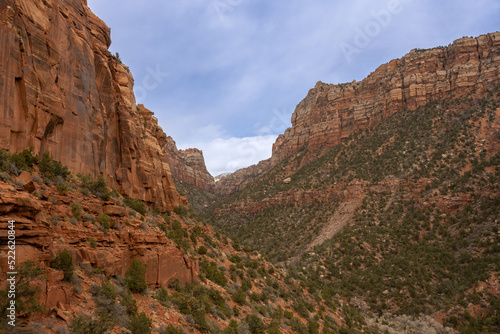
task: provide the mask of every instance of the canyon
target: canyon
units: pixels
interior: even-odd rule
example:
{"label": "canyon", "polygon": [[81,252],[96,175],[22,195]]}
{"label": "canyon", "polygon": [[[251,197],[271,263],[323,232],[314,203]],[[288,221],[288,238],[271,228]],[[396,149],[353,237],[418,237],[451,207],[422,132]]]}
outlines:
{"label": "canyon", "polygon": [[[16,153],[30,147],[39,155],[47,152],[76,174],[102,175],[111,186],[124,195],[145,201],[162,210],[171,209],[188,202],[176,191],[169,162],[173,164],[174,174],[207,189],[213,188],[213,181],[204,168],[203,158],[196,157],[197,152],[185,152],[184,156],[191,161],[183,165],[178,151],[162,130],[152,112],[143,106],[136,103],[133,91],[134,80],[128,68],[107,50],[111,44],[110,30],[87,6],[85,1],[3,1],[0,6],[0,148]],[[201,164],[200,172],[194,173],[190,163]]]}
{"label": "canyon", "polygon": [[433,100],[454,98],[483,96],[486,90],[500,81],[500,58],[498,54],[500,43],[500,33],[496,32],[474,38],[464,37],[445,47],[438,47],[426,50],[414,49],[400,59],[396,59],[380,66],[362,81],[339,84],[318,83],[297,106],[291,118],[292,126],[279,136],[273,146],[272,155],[270,160],[224,177],[218,183],[218,191],[223,195],[231,195],[242,189],[242,184],[247,185],[285,159],[303,150],[309,151],[310,157],[304,163],[317,157],[340,143],[351,135],[374,126],[383,119],[404,108],[412,110]]}
{"label": "canyon", "polygon": [[[114,333],[128,327],[138,314],[127,314],[122,304],[130,287],[125,281],[134,259],[143,263],[146,290],[132,294],[150,325],[163,334],[170,323],[192,332],[243,332],[297,333],[378,332],[400,322],[418,331],[429,325],[429,332],[453,332],[463,326],[493,328],[498,317],[498,222],[500,127],[500,32],[462,38],[447,46],[424,50],[416,49],[381,66],[361,81],[341,84],[318,83],[297,106],[291,118],[293,124],[274,142],[271,158],[215,180],[207,170],[201,149],[178,149],[175,140],[164,132],[153,112],[135,100],[133,75],[117,55],[110,54],[110,28],[90,10],[85,0],[1,0],[0,6],[0,239],[7,240],[8,221],[16,221],[17,264],[35,263],[47,275],[30,283],[40,289],[35,299],[47,308],[35,316],[20,314],[25,324],[40,322],[43,329],[59,332],[46,323],[53,321],[65,329],[83,314],[107,324],[109,320],[101,317],[104,289],[116,289],[103,308],[113,316]],[[65,250],[76,273],[68,281],[53,262]],[[7,251],[0,250],[0,277],[8,273]],[[404,315],[422,317],[406,320]]]}

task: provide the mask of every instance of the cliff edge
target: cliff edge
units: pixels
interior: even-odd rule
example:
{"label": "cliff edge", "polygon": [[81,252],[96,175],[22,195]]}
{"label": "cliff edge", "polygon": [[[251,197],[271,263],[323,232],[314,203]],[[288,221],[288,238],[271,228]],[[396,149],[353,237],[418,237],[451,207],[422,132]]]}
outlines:
{"label": "cliff edge", "polygon": [[107,50],[110,45],[110,29],[88,7],[85,0],[12,1],[0,1],[0,148],[16,153],[31,146],[36,154],[49,153],[74,173],[103,175],[108,184],[124,195],[143,200],[162,209],[171,209],[186,201],[176,190],[166,156],[166,136],[149,110],[136,104],[133,88],[134,81],[129,69]]}

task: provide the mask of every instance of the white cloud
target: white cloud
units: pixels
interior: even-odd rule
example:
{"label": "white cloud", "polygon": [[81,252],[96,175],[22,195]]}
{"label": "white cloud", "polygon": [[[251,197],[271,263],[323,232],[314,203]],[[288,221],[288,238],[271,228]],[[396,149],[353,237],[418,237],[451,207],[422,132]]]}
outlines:
{"label": "white cloud", "polygon": [[184,149],[190,147],[195,147],[203,150],[204,156],[208,171],[214,176],[224,173],[233,172],[237,170],[257,163],[270,157],[272,152],[272,146],[278,136],[274,135],[267,135],[265,136],[259,136],[239,138],[217,139],[211,141],[194,143],[187,145],[182,145],[180,148]]}

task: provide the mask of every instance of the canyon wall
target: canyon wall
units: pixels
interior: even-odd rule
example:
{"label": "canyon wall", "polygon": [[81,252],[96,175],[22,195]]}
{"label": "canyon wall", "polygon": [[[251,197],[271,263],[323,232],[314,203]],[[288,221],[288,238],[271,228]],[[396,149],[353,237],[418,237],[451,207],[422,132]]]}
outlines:
{"label": "canyon wall", "polygon": [[166,148],[167,146],[167,160],[171,170],[172,176],[178,180],[195,186],[198,188],[214,193],[215,191],[215,181],[206,168],[206,167],[202,151],[195,148],[192,148],[184,150],[178,150],[175,142],[171,137],[167,137]]}
{"label": "canyon wall", "polygon": [[[72,285],[62,283],[63,273],[49,267],[50,263],[60,251],[65,249],[72,255],[73,265],[90,272],[98,267],[108,276],[124,276],[130,265],[132,259],[138,258],[146,267],[146,283],[151,286],[167,286],[168,282],[177,277],[182,284],[193,283],[199,272],[198,262],[188,256],[181,250],[155,226],[145,223],[143,217],[131,215],[129,209],[122,206],[118,200],[113,198],[106,202],[93,197],[85,197],[77,192],[62,194],[54,187],[41,186],[33,181],[29,173],[25,172],[16,178],[17,187],[0,181],[0,227],[2,231],[0,238],[7,240],[8,221],[15,221],[17,265],[30,260],[47,270],[47,280],[41,287],[40,300],[49,310],[61,303],[67,305],[74,296],[74,289]],[[88,217],[98,217],[106,212],[113,227],[106,231],[101,228],[92,220],[80,222],[76,220],[68,221],[68,217],[73,217],[71,203],[80,203],[82,212]],[[3,278],[9,270],[7,264],[7,248],[0,250],[0,274]],[[32,195],[22,188],[35,189]],[[4,279],[1,288],[6,284]]]}
{"label": "canyon wall", "polygon": [[304,149],[308,149],[311,159],[337,145],[352,134],[375,125],[383,119],[404,108],[414,109],[432,100],[465,97],[481,97],[486,90],[500,84],[500,31],[475,38],[462,38],[446,47],[439,47],[427,50],[414,49],[400,59],[396,59],[380,66],[363,81],[340,84],[327,84],[319,82],[297,106],[291,118],[292,126],[279,136],[273,145],[272,158],[257,165],[242,169],[223,177],[217,183],[217,194],[224,196],[229,196],[237,192],[285,159]]}
{"label": "canyon wall", "polygon": [[216,190],[217,194],[226,197],[231,195],[237,192],[256,180],[264,173],[268,171],[271,167],[271,160],[267,159],[259,162],[258,164],[245,168],[236,171],[236,172],[226,175],[222,176],[216,183]]}
{"label": "canyon wall", "polygon": [[128,68],[107,50],[110,45],[110,29],[96,16],[91,12],[84,0],[8,0],[0,2],[0,148],[16,153],[30,147],[38,154],[49,153],[75,173],[103,175],[109,185],[124,195],[146,201],[162,209],[171,209],[186,201],[176,191],[166,156],[166,136],[149,110],[136,105],[133,89],[134,80]]}
{"label": "canyon wall", "polygon": [[379,67],[362,81],[335,85],[319,82],[297,106],[292,116],[292,127],[279,136],[273,146],[272,161],[273,166],[289,156],[306,147],[311,151],[337,146],[345,138],[358,131],[375,125],[382,119],[404,108],[414,109],[436,99],[480,96],[485,90],[500,82],[500,31],[475,38],[462,38],[447,47],[440,47],[427,50],[415,49],[400,59],[396,59]]}

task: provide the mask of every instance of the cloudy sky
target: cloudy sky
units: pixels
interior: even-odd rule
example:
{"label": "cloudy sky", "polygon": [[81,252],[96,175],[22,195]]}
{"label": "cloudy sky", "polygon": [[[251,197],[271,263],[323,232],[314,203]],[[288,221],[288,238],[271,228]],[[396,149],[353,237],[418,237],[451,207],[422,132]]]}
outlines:
{"label": "cloudy sky", "polygon": [[154,112],[165,132],[174,138],[179,148],[197,147],[203,150],[207,166],[212,175],[233,171],[270,157],[272,144],[277,136],[291,125],[290,119],[295,107],[318,81],[329,83],[340,83],[363,79],[379,65],[401,57],[412,49],[446,45],[463,36],[474,36],[500,30],[500,0],[360,0],[356,1],[314,0],[180,0],[175,1],[155,0],[88,0],[89,7],[111,27],[112,39],[111,52],[118,52],[123,62],[129,66],[135,78],[135,90],[138,101]]}

